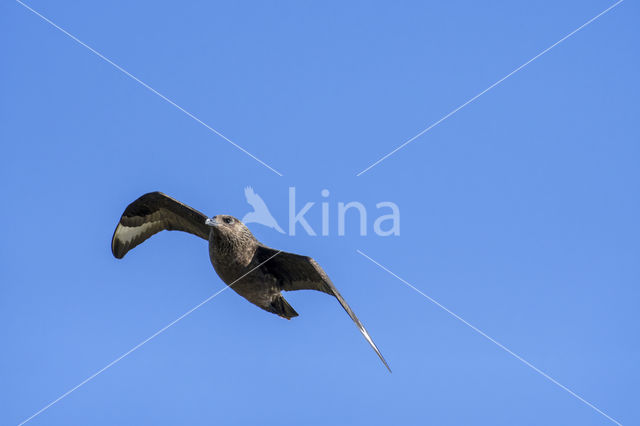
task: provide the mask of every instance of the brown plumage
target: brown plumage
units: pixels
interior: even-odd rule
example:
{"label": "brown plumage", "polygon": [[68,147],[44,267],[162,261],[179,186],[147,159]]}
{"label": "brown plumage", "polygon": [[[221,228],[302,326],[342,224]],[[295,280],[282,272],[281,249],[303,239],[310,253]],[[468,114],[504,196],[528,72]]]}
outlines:
{"label": "brown plumage", "polygon": [[260,243],[243,223],[232,216],[220,215],[209,218],[198,211],[160,192],[154,192],[143,195],[126,208],[114,233],[112,241],[112,251],[114,256],[119,259],[124,257],[126,253],[153,235],[163,230],[179,230],[193,234],[209,241],[210,260],[219,277],[237,293],[259,307],[287,319],[299,316],[282,296],[281,291],[308,290],[317,290],[335,297],[357,326],[389,371],[388,365],[366,330],[324,271],[315,260],[309,257],[275,250]]}

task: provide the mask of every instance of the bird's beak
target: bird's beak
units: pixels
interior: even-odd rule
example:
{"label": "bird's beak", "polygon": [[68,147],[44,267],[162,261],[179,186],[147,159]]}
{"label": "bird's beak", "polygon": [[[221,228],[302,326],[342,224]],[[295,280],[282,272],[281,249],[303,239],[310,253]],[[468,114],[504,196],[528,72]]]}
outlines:
{"label": "bird's beak", "polygon": [[206,225],[208,226],[215,227],[219,225],[219,224],[215,219],[207,218],[205,222]]}

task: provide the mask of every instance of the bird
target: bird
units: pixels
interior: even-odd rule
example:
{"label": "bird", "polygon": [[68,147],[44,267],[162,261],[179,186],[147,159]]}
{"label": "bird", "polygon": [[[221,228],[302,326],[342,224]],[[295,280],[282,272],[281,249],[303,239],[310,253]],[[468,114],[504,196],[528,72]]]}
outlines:
{"label": "bird", "polygon": [[242,223],[258,223],[274,229],[283,234],[285,233],[271,214],[263,199],[254,191],[251,186],[246,187],[244,192],[247,203],[253,207],[254,211],[247,213],[242,219]]}
{"label": "bird", "polygon": [[128,205],[121,216],[114,232],[111,244],[112,253],[115,258],[121,259],[131,250],[158,232],[176,230],[190,233],[208,241],[210,260],[215,271],[225,284],[245,299],[264,310],[289,320],[299,315],[282,295],[282,291],[315,290],[335,297],[381,360],[390,373],[390,367],[367,331],[320,265],[310,257],[273,249],[258,241],[244,223],[231,215],[218,215],[210,217],[160,192],[151,192],[143,195]]}

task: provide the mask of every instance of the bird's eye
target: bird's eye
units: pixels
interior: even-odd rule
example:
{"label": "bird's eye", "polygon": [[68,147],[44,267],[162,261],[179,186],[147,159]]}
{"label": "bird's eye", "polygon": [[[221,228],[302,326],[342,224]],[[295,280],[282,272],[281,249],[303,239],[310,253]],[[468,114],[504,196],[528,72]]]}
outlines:
{"label": "bird's eye", "polygon": [[225,223],[230,224],[232,221],[232,219],[227,217],[228,218],[225,218],[223,219]]}

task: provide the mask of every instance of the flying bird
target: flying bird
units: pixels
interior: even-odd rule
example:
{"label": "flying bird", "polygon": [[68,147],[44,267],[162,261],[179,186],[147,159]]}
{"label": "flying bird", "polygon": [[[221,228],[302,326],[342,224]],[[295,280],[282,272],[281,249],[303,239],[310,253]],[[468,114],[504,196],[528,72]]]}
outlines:
{"label": "flying bird", "polygon": [[299,315],[281,295],[281,291],[316,290],[334,296],[353,321],[389,371],[389,366],[367,331],[324,271],[315,260],[309,257],[273,249],[260,243],[242,222],[230,215],[219,215],[210,217],[160,192],[152,192],[142,196],[127,206],[114,232],[111,246],[113,255],[120,260],[129,251],[153,235],[163,230],[177,230],[193,234],[208,241],[210,260],[219,277],[238,294],[259,307],[283,318],[290,319]]}
{"label": "flying bird", "polygon": [[263,199],[256,193],[254,191],[252,187],[246,187],[244,192],[247,203],[253,207],[254,211],[247,213],[242,220],[243,223],[258,223],[274,229],[281,233],[285,233],[271,214]]}

